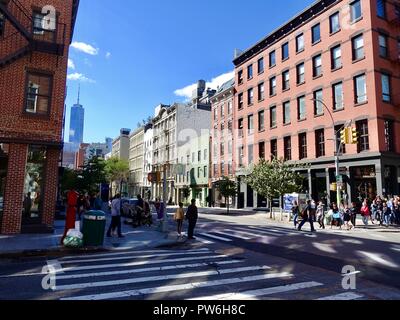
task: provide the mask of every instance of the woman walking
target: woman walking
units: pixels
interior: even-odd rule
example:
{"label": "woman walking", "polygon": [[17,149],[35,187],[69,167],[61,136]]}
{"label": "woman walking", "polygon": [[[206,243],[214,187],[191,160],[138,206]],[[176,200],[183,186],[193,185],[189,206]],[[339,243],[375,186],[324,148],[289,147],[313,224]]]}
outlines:
{"label": "woman walking", "polygon": [[174,219],[177,223],[177,228],[178,236],[181,237],[182,237],[182,229],[183,225],[184,217],[183,203],[179,203],[179,207],[176,211],[174,217]]}
{"label": "woman walking", "polygon": [[325,223],[324,225],[325,215],[325,209],[324,205],[322,201],[320,201],[318,205],[316,210],[317,214],[317,220],[319,224],[320,228],[325,229]]}
{"label": "woman walking", "polygon": [[293,201],[292,212],[292,213],[294,220],[294,228],[297,229],[298,222],[298,218],[300,211],[299,212],[299,207],[297,201]]}
{"label": "woman walking", "polygon": [[361,210],[361,214],[363,222],[365,226],[368,226],[368,221],[371,220],[373,225],[374,223],[372,219],[371,212],[368,205],[368,201],[365,199],[362,205]]}

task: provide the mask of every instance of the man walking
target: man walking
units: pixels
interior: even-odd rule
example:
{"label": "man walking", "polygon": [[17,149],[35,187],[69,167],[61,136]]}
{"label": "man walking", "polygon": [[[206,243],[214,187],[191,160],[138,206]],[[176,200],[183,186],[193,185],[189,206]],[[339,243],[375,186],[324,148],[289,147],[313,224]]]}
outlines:
{"label": "man walking", "polygon": [[191,202],[191,204],[188,208],[186,214],[186,219],[187,219],[189,223],[188,232],[188,239],[192,240],[195,239],[193,235],[194,235],[194,230],[197,222],[198,216],[198,209],[195,204],[196,204],[196,200],[194,198]]}
{"label": "man walking", "polygon": [[313,222],[314,222],[314,214],[313,210],[311,206],[311,201],[309,200],[307,201],[307,205],[305,208],[302,213],[302,217],[303,219],[298,228],[298,231],[301,231],[302,228],[307,221],[310,223],[311,228],[311,232],[315,232],[317,230],[315,230]]}
{"label": "man walking", "polygon": [[109,228],[107,233],[107,237],[112,237],[112,232],[113,234],[116,228],[118,231],[118,237],[121,238],[125,238],[122,234],[121,227],[121,195],[117,194],[113,200],[111,204],[111,210],[112,220]]}

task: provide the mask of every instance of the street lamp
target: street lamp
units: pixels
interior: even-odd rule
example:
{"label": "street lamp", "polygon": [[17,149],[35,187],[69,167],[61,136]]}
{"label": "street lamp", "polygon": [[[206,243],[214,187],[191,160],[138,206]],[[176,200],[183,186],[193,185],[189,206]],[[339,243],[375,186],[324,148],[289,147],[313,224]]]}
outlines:
{"label": "street lamp", "polygon": [[340,161],[339,154],[343,144],[342,142],[338,143],[339,139],[338,138],[338,133],[342,131],[343,129],[348,127],[352,124],[352,120],[347,121],[340,129],[336,131],[335,128],[335,122],[333,116],[333,115],[330,109],[325,103],[323,100],[315,98],[311,98],[312,101],[321,103],[328,112],[332,121],[332,126],[334,134],[333,141],[334,141],[335,159],[335,168],[337,184],[336,186],[337,198],[337,205],[339,206],[341,202],[341,197],[340,190],[338,182],[340,175]]}

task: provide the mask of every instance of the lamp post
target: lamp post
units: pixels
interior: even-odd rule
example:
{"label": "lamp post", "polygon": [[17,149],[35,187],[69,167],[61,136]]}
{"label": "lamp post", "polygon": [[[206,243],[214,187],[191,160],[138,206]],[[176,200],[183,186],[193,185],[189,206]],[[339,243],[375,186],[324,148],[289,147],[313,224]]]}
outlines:
{"label": "lamp post", "polygon": [[346,128],[350,126],[352,122],[352,120],[350,120],[342,127],[337,131],[335,129],[335,123],[332,112],[331,112],[330,108],[326,105],[324,101],[320,99],[313,98],[312,101],[321,103],[324,107],[327,110],[332,122],[332,126],[334,134],[333,141],[334,141],[335,161],[335,165],[336,181],[337,205],[339,206],[341,202],[341,195],[338,180],[340,176],[340,158],[339,154],[341,149],[342,149],[342,143],[338,143],[340,140],[337,134],[344,128]]}

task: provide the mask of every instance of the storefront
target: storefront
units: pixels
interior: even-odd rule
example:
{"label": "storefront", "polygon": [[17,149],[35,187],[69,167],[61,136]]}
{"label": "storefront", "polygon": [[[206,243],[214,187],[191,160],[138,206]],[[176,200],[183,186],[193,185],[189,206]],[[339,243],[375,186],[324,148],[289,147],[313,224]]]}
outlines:
{"label": "storefront", "polygon": [[377,183],[377,176],[376,167],[372,165],[373,166],[363,166],[350,168],[351,174],[351,178],[352,192],[353,200],[363,201],[365,199],[373,200],[378,194]]}

